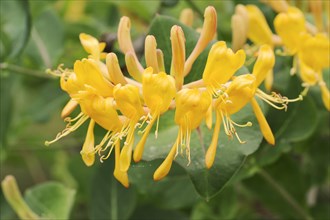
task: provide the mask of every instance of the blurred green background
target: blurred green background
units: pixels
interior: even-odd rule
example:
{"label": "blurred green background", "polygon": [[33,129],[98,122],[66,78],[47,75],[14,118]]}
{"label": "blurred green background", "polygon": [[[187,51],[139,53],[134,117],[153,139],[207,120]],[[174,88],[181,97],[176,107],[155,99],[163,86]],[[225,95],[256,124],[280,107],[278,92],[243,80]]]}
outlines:
{"label": "blurred green background", "polygon": [[[267,118],[275,134],[277,143],[275,147],[271,147],[263,140],[254,154],[242,157],[243,164],[238,164],[232,172],[237,174],[229,177],[216,188],[216,193],[206,197],[201,190],[196,191],[196,175],[187,172],[179,165],[175,163],[169,176],[161,182],[153,182],[152,174],[162,160],[156,159],[133,164],[129,172],[131,184],[129,190],[122,187],[113,177],[113,157],[101,164],[97,161],[93,167],[86,167],[79,154],[87,128],[87,124],[50,147],[44,146],[44,141],[53,139],[57,133],[66,126],[60,117],[61,110],[68,100],[68,95],[59,88],[59,80],[45,73],[46,68],[56,69],[59,64],[64,63],[65,67],[72,68],[74,61],[88,56],[80,44],[78,36],[82,32],[90,34],[107,43],[107,50],[116,52],[124,70],[124,56],[119,51],[115,39],[119,18],[124,15],[129,16],[132,22],[132,35],[137,52],[143,53],[143,42],[147,33],[155,33],[156,39],[169,40],[169,32],[162,36],[156,25],[149,27],[157,14],[171,16],[175,19],[179,18],[181,10],[185,8],[192,8],[195,13],[194,29],[202,26],[203,12],[208,5],[213,5],[218,11],[218,40],[225,40],[230,46],[231,38],[230,19],[236,4],[247,2],[242,0],[222,1],[165,0],[159,1],[41,1],[1,0],[1,8],[0,77],[1,81],[0,160],[1,168],[0,179],[2,180],[8,175],[14,175],[27,203],[35,212],[49,219],[201,219],[330,219],[330,180],[329,170],[330,148],[329,114],[323,106],[319,89],[314,87],[303,101],[290,105],[287,112],[269,109]],[[274,89],[289,97],[296,97],[301,91],[301,82],[297,76],[289,77],[289,73],[292,57],[277,57],[275,69],[275,80]],[[1,190],[0,195],[0,219],[18,219],[6,201]],[[257,4],[265,14],[270,26],[276,13],[269,7],[257,1],[248,1]],[[325,70],[324,77],[329,87],[329,70]],[[95,134],[101,137],[104,132],[100,128]],[[216,176],[210,178],[216,186],[218,180]],[[165,17],[158,18],[158,22],[168,22]],[[306,7],[304,3],[300,7]]]}

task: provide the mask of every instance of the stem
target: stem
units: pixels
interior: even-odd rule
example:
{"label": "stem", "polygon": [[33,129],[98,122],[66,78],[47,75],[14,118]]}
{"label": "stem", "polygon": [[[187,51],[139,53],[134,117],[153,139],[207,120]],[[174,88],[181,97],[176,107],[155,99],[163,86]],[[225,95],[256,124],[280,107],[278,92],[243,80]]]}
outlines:
{"label": "stem", "polygon": [[287,191],[268,174],[265,170],[261,169],[260,168],[259,174],[263,179],[269,183],[282,197],[302,218],[308,220],[312,220],[312,218],[298,203]]}
{"label": "stem", "polygon": [[48,75],[44,72],[34,70],[25,68],[20,66],[15,65],[7,63],[0,63],[0,69],[3,70],[7,70],[15,72],[20,74],[24,74],[37,77],[45,78],[49,79],[53,79],[53,77],[49,75]]}
{"label": "stem", "polygon": [[111,205],[111,219],[118,219],[118,212],[117,195],[118,197],[117,192],[117,184],[116,180],[113,180],[111,184],[111,193],[110,197]]}
{"label": "stem", "polygon": [[21,193],[18,187],[16,180],[13,176],[9,175],[5,177],[5,179],[1,182],[3,192],[6,199],[11,206],[15,211],[19,217],[19,218],[23,220],[34,219],[40,219],[40,217],[30,209],[30,208],[26,203],[22,197]]}
{"label": "stem", "polygon": [[201,19],[204,19],[204,15],[202,11],[200,11],[200,10],[192,0],[185,0],[188,5],[199,15]]}

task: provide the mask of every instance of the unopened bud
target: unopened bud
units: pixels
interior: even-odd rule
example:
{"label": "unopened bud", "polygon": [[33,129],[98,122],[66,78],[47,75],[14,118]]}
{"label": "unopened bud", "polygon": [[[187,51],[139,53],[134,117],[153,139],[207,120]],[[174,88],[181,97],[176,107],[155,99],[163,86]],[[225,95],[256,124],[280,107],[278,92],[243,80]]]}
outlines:
{"label": "unopened bud", "polygon": [[157,54],[156,49],[157,51],[157,43],[155,37],[151,35],[148,35],[145,40],[145,56],[147,67],[152,67],[155,73],[156,73],[159,71],[158,67]]}
{"label": "unopened bud", "polygon": [[182,10],[180,15],[180,19],[179,19],[181,23],[185,24],[187,26],[192,27],[194,16],[192,9],[188,8]]}

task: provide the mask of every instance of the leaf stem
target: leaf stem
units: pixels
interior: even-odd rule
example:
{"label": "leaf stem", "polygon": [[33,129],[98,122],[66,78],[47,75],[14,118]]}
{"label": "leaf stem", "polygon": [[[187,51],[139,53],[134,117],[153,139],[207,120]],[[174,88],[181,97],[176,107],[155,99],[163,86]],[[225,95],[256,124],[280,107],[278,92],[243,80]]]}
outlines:
{"label": "leaf stem", "polygon": [[40,219],[40,218],[37,214],[33,212],[29,206],[26,203],[22,197],[21,193],[18,187],[15,177],[11,175],[7,175],[1,184],[4,195],[6,199],[11,206],[15,211],[19,217],[19,218],[23,220],[32,219]]}
{"label": "leaf stem", "polygon": [[265,170],[261,169],[259,171],[259,175],[266,181],[270,184],[269,185],[273,187],[282,197],[302,218],[307,220],[311,220],[313,219],[298,203],[285,189],[268,174]]}
{"label": "leaf stem", "polygon": [[113,180],[111,184],[111,192],[110,197],[111,195],[110,199],[111,203],[111,219],[118,219],[118,210],[117,195],[118,197],[117,192],[117,184],[116,180]]}
{"label": "leaf stem", "polygon": [[30,69],[29,69],[19,66],[13,64],[5,63],[0,63],[0,70],[7,70],[15,72],[20,74],[24,74],[28,75],[43,78],[51,79],[55,78],[49,75],[45,73],[47,72],[38,71]]}

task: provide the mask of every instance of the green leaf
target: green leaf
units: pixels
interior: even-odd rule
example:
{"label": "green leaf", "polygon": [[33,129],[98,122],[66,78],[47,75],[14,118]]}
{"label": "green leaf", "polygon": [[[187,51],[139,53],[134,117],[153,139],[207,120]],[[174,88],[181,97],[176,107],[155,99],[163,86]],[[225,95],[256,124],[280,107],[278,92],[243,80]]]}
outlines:
{"label": "green leaf", "polygon": [[47,219],[69,219],[70,212],[73,206],[74,202],[75,194],[75,190],[66,187],[59,183],[53,182],[48,182],[36,186],[32,188],[27,190],[25,194],[25,199],[30,208],[40,216]]}
{"label": "green leaf", "polygon": [[0,31],[1,35],[0,42],[0,58],[2,61],[8,59],[12,59],[19,54],[26,44],[30,34],[31,21],[29,11],[29,6],[28,1],[24,0],[13,0],[9,1],[0,1],[0,14],[1,18],[0,25]]}
{"label": "green leaf", "polygon": [[98,168],[93,179],[91,192],[90,207],[90,218],[95,220],[104,219],[128,219],[131,215],[135,208],[136,204],[136,194],[135,189],[131,187],[127,189],[120,184],[113,176],[114,165],[113,164],[114,158],[112,157],[107,160],[100,166]]}
{"label": "green leaf", "polygon": [[308,182],[301,171],[301,165],[300,161],[296,159],[294,155],[288,155],[283,155],[280,160],[273,164],[264,168],[260,173],[252,178],[247,179],[243,183],[253,194],[259,201],[260,204],[271,211],[270,215],[280,219],[312,219],[305,217],[309,215],[305,209],[306,203],[306,193],[308,189]]}
{"label": "green leaf", "polygon": [[160,7],[161,1],[113,1],[113,3],[118,5],[120,7],[124,8],[130,12],[137,15],[138,17],[143,19],[147,21],[153,17],[156,13],[159,7]]}
{"label": "green leaf", "polygon": [[152,180],[153,173],[155,169],[160,165],[161,160],[156,160],[150,162],[142,161],[138,163],[131,166],[129,172],[129,178],[131,183],[136,187],[140,194],[146,197],[147,200],[158,207],[165,209],[177,209],[189,207],[195,203],[200,197],[196,192],[192,183],[191,182],[189,177],[186,173],[181,167],[176,164],[173,165],[171,174],[163,181],[157,182]]}
{"label": "green leaf", "polygon": [[47,9],[42,13],[34,19],[34,24],[31,31],[31,37],[25,52],[32,60],[32,61],[40,66],[45,67],[51,68],[57,65],[58,60],[62,54],[64,46],[63,42],[64,38],[64,29],[58,16],[54,11]]}

